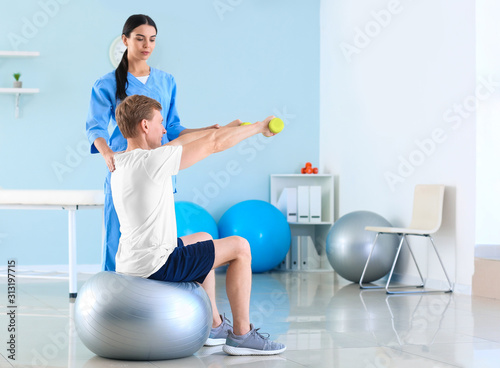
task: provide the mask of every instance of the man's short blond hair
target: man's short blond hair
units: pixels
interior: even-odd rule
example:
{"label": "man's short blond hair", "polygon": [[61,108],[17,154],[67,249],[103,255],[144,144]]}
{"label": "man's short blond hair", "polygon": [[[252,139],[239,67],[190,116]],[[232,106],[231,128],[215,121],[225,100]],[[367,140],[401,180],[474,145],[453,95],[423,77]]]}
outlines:
{"label": "man's short blond hair", "polygon": [[154,109],[161,112],[162,108],[161,104],[157,101],[146,96],[140,95],[132,95],[127,97],[120,103],[116,109],[115,116],[118,126],[124,138],[133,138],[137,136],[138,132],[137,128],[139,123],[144,119],[151,120],[154,114]]}

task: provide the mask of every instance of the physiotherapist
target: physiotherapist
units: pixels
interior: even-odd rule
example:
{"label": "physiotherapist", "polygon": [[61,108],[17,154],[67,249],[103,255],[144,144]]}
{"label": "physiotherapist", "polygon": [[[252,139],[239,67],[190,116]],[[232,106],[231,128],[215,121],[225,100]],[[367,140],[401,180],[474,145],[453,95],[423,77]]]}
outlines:
{"label": "physiotherapist", "polygon": [[[149,66],[147,61],[155,47],[157,28],[155,22],[147,15],[137,14],[129,17],[125,23],[122,32],[122,41],[127,48],[116,70],[105,75],[96,81],[92,89],[90,104],[86,125],[87,136],[91,145],[91,153],[100,153],[103,157],[109,170],[104,183],[105,203],[104,213],[105,239],[103,259],[103,270],[110,271],[115,271],[115,258],[118,247],[120,235],[120,226],[113,202],[110,184],[110,174],[115,170],[114,159],[115,153],[126,150],[127,142],[118,128],[115,118],[115,111],[118,104],[127,96],[137,94],[147,96],[156,100],[161,104],[163,109],[161,113],[164,118],[163,123],[167,132],[163,137],[162,145],[186,133],[206,129],[218,129],[218,125],[197,129],[187,129],[181,125],[176,106],[176,84],[172,75]],[[176,193],[175,177],[174,176],[174,189]]]}

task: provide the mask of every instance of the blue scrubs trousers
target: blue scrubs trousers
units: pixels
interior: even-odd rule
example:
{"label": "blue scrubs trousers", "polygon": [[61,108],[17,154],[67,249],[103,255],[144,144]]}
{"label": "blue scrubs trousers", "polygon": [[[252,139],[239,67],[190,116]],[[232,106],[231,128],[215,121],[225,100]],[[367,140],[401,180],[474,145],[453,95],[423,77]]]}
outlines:
{"label": "blue scrubs trousers", "polygon": [[118,248],[120,236],[120,227],[118,217],[114,207],[110,184],[111,173],[109,172],[105,179],[104,188],[105,200],[104,215],[105,237],[104,241],[103,260],[102,270],[107,271],[115,271],[116,266],[115,259]]}

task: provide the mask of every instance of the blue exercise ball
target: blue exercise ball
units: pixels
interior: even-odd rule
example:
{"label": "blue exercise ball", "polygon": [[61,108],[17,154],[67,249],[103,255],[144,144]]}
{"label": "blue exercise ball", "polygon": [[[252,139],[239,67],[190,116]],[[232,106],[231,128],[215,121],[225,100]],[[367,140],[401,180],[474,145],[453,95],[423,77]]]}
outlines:
{"label": "blue exercise ball", "polygon": [[209,212],[202,207],[192,202],[180,201],[175,203],[175,207],[177,227],[177,236],[179,237],[200,232],[207,232],[215,239],[219,238],[217,223],[209,213]]}
{"label": "blue exercise ball", "polygon": [[218,225],[219,230],[219,234],[221,238],[235,235],[240,236],[248,240],[250,244],[252,259],[252,271],[256,273],[264,272],[270,270],[279,265],[286,255],[289,249],[291,240],[291,233],[289,225],[283,214],[275,207],[267,202],[259,200],[248,200],[239,203],[233,206],[226,211],[221,218]]}
{"label": "blue exercise ball", "polygon": [[207,294],[199,284],[192,282],[165,282],[103,271],[91,277],[80,289],[75,305],[75,326],[81,340],[88,349],[101,357],[124,360],[154,360],[175,359],[192,355],[204,345],[210,333],[212,322],[212,313],[211,304]]}
{"label": "blue exercise ball", "polygon": [[[375,213],[368,211],[356,211],[347,214],[338,219],[330,230],[327,237],[326,251],[328,259],[332,267],[339,275],[348,280],[357,283],[360,279],[365,265],[371,250],[376,234],[375,232],[365,230],[365,226],[391,227],[392,225],[383,217]],[[398,246],[398,240],[396,236],[392,235],[380,235],[378,239],[363,281],[368,282],[374,281],[383,277],[390,271]]]}

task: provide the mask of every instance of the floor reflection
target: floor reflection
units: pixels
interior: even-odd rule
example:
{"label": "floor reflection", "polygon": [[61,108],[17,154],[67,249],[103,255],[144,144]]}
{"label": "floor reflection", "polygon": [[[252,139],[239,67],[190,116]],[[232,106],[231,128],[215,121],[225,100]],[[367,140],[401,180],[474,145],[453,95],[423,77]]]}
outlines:
{"label": "floor reflection", "polygon": [[[271,334],[271,338],[287,344],[287,351],[276,357],[231,357],[222,352],[221,347],[203,348],[192,357],[169,361],[136,362],[111,360],[97,357],[84,346],[75,332],[73,322],[74,304],[67,302],[65,281],[19,279],[18,290],[19,309],[18,313],[17,358],[15,362],[7,360],[5,351],[1,351],[0,368],[16,366],[71,367],[220,367],[236,365],[240,367],[372,367],[497,367],[500,360],[500,301],[457,294],[422,294],[387,296],[383,290],[360,290],[358,285],[351,284],[329,272],[288,273],[277,272],[254,275],[251,302],[251,317],[256,326]],[[217,273],[217,298],[220,309],[231,320],[231,315],[225,292],[225,273]],[[0,304],[0,337],[6,340],[7,307],[3,299]],[[80,287],[88,277],[80,275]]]}

